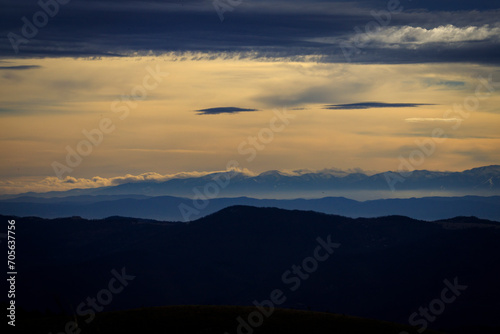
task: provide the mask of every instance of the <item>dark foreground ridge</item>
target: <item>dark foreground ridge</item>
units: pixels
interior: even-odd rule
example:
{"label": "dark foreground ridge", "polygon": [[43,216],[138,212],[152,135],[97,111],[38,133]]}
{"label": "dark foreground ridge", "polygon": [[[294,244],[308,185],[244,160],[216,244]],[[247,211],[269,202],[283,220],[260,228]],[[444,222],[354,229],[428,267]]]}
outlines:
{"label": "dark foreground ridge", "polygon": [[[328,312],[381,320],[451,332],[458,328],[472,328],[469,333],[487,333],[474,330],[482,326],[500,329],[500,288],[498,284],[500,256],[500,223],[469,217],[461,217],[433,222],[421,221],[401,216],[355,219],[308,211],[290,211],[281,209],[233,206],[190,223],[171,223],[132,218],[112,217],[102,220],[86,220],[79,217],[51,219],[16,218],[16,249],[18,268],[16,287],[16,305],[24,310],[79,315],[92,322],[91,318],[104,312],[173,305],[261,305],[274,297],[280,301],[274,307]],[[6,223],[8,218],[4,216],[0,220]],[[58,334],[64,328],[52,330]],[[276,297],[276,289],[282,293]]]}
{"label": "dark foreground ridge", "polygon": [[[267,309],[269,316],[255,319],[250,316],[259,310],[253,307],[231,306],[167,306],[165,307],[146,308],[113,312],[105,312],[98,314],[92,323],[86,326],[83,319],[77,319],[83,333],[91,334],[96,333],[161,333],[184,334],[230,334],[245,333],[274,334],[278,333],[297,334],[322,334],[326,333],[349,334],[369,333],[374,334],[400,334],[403,330],[410,334],[418,334],[417,329],[413,327],[387,322],[322,312],[317,312],[283,309]],[[64,328],[68,322],[75,321],[73,317],[53,316],[27,319],[18,329],[18,333],[46,334],[57,328]],[[261,324],[252,328],[248,323],[249,316],[251,324]],[[427,334],[438,334],[438,332],[428,330]]]}

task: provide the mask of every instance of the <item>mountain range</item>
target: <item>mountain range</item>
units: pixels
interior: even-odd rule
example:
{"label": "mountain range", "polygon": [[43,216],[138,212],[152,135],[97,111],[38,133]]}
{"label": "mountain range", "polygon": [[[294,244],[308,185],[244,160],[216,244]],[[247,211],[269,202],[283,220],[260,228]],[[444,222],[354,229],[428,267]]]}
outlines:
{"label": "mountain range", "polygon": [[182,177],[161,181],[145,181],[129,182],[112,186],[41,193],[26,193],[18,195],[2,195],[2,199],[12,198],[20,196],[43,197],[60,197],[86,195],[126,195],[171,196],[192,198],[237,197],[246,196],[258,198],[317,198],[329,196],[341,196],[360,200],[399,197],[450,196],[476,195],[485,196],[500,195],[500,165],[493,165],[457,172],[444,172],[417,170],[408,174],[392,172],[379,173],[370,175],[360,171],[346,172],[333,169],[314,172],[306,170],[299,170],[293,172],[269,171],[256,175],[233,171],[213,173],[198,177]]}

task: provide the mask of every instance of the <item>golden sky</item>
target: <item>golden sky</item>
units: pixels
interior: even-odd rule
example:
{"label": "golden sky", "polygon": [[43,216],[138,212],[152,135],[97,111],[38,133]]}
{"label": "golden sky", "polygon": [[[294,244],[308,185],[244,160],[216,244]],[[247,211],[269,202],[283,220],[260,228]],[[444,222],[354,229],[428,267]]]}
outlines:
{"label": "golden sky", "polygon": [[[500,83],[487,88],[486,81],[500,82],[500,69],[494,66],[458,64],[412,64],[404,65],[346,64],[209,58],[202,55],[180,57],[133,57],[90,59],[72,58],[4,59],[0,65],[0,153],[2,157],[0,164],[1,192],[10,192],[14,189],[54,189],[33,186],[47,177],[55,177],[53,162],[65,164],[67,145],[73,149],[86,138],[82,131],[90,131],[106,124],[108,131],[97,146],[63,177],[90,179],[97,176],[105,178],[154,172],[162,175],[183,172],[200,172],[224,170],[228,161],[235,160],[244,168],[257,173],[273,169],[288,169],[361,168],[368,171],[397,170],[401,157],[408,159],[412,151],[419,149],[418,142],[432,141],[432,132],[439,128],[449,139],[435,143],[435,149],[416,169],[441,170],[460,170],[500,163]],[[425,104],[420,106],[355,109],[326,109],[325,105],[354,104],[364,102]],[[201,115],[195,110],[221,107],[250,108],[258,111],[227,114]],[[268,130],[277,112],[291,114],[287,125],[275,120],[274,128],[281,131]],[[128,102],[118,102],[123,96],[146,91],[146,98]],[[251,161],[249,136],[257,138],[260,149]],[[157,83],[149,72],[157,70],[164,73]],[[273,134],[262,142],[258,135]],[[482,92],[481,99],[475,97],[476,88]],[[456,106],[456,111],[446,112]]]}

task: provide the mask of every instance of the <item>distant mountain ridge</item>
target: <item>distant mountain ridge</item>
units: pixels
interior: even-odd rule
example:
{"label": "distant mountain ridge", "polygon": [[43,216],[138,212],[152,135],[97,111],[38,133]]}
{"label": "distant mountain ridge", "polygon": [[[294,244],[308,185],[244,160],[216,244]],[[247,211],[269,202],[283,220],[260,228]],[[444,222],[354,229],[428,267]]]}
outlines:
{"label": "distant mountain ridge", "polygon": [[388,172],[371,175],[356,171],[348,172],[333,169],[314,172],[303,170],[293,172],[269,171],[254,176],[239,172],[218,172],[199,177],[176,178],[161,182],[155,181],[145,181],[126,183],[114,186],[43,193],[27,193],[19,195],[0,196],[4,199],[20,196],[55,197],[86,195],[126,195],[171,196],[192,198],[196,196],[195,188],[203,195],[209,195],[204,187],[215,182],[217,196],[233,197],[246,196],[261,198],[289,198],[290,194],[297,194],[293,197],[305,197],[301,194],[307,194],[311,197],[318,197],[333,196],[327,192],[338,192],[337,196],[347,196],[340,194],[355,191],[366,191],[391,193],[390,181],[397,177],[399,181],[392,184],[395,193],[407,191],[427,191],[427,196],[445,192],[461,192],[461,195],[480,195],[485,196],[500,195],[500,165],[493,165],[457,172],[441,172],[422,170],[413,171],[410,175],[402,175],[392,172]]}
{"label": "distant mountain ridge", "polygon": [[[485,219],[500,221],[500,196],[484,197],[476,196],[454,197],[432,197],[401,199],[382,199],[361,202],[341,197],[328,197],[317,199],[294,199],[288,200],[258,199],[246,197],[228,198],[215,198],[202,203],[207,205],[201,210],[196,209],[192,199],[167,196],[149,197],[141,195],[99,196],[83,195],[59,198],[22,197],[0,201],[0,214],[6,214],[20,216],[37,216],[45,218],[53,218],[75,216],[80,216],[89,219],[100,219],[112,216],[123,216],[150,219],[177,221],[194,220],[233,205],[248,205],[258,207],[273,207],[292,210],[307,210],[356,218],[361,217],[375,217],[393,215],[407,216],[415,219],[428,220],[446,219],[458,216],[474,216]],[[181,211],[181,205],[193,209],[187,215]]]}

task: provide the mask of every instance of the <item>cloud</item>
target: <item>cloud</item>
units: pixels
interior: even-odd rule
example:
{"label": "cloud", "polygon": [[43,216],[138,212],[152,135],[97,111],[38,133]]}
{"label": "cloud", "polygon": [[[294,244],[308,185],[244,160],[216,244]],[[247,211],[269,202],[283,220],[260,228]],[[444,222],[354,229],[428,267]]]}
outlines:
{"label": "cloud", "polygon": [[309,169],[287,170],[280,170],[280,173],[285,175],[292,176],[301,176],[309,174],[318,174],[331,175],[337,177],[344,177],[354,173],[359,173],[367,175],[372,175],[380,172],[371,170],[365,170],[358,167],[354,168],[342,169],[333,167],[331,168],[326,168],[317,170],[315,169]]}
{"label": "cloud", "polygon": [[[347,60],[338,44],[343,41],[351,41],[356,38],[356,31],[364,31],[368,23],[376,21],[372,13],[387,9],[387,0],[359,1],[332,0],[328,1],[305,0],[283,1],[249,1],[224,12],[225,21],[221,23],[211,1],[193,0],[149,1],[96,1],[74,2],[61,7],[58,16],[41,29],[37,36],[20,45],[17,55],[9,38],[0,39],[0,57],[41,57],[162,55],[174,52],[183,53],[198,52],[217,56],[221,53],[252,58],[298,60],[314,55],[323,62],[396,63],[455,62],[500,63],[498,37],[497,39],[499,7],[494,1],[479,0],[474,2],[440,1],[404,1],[404,9],[402,13],[392,16],[388,27],[369,35],[367,46]],[[23,17],[30,19],[40,8],[35,2],[21,1],[16,2],[0,0],[3,9],[0,13],[1,31],[4,37],[11,33],[22,36]],[[439,44],[437,48],[419,47],[431,44]]]}
{"label": "cloud", "polygon": [[37,65],[21,65],[17,66],[0,66],[0,70],[22,70],[37,69],[42,67],[38,65]]}
{"label": "cloud", "polygon": [[[171,174],[161,174],[154,172],[143,173],[138,175],[129,174],[108,178],[97,176],[90,178],[77,178],[68,176],[63,179],[55,177],[47,177],[42,180],[33,182],[33,180],[9,181],[11,180],[4,181],[0,180],[0,189],[2,194],[10,195],[31,192],[65,191],[75,189],[89,189],[114,186],[130,183],[147,182],[164,182],[173,179],[179,179],[209,177],[214,177],[219,174],[228,172],[228,170],[222,171],[204,171],[182,172]],[[284,169],[277,171],[269,171],[262,173],[256,173],[246,168],[233,168],[231,171],[239,173],[247,177],[254,177],[259,175],[273,172],[277,172],[282,175],[293,176],[302,176],[306,174],[315,173],[343,177],[353,173],[360,173],[368,175],[372,175],[378,173],[378,171],[372,170],[364,170],[360,168],[338,169],[340,168],[327,168],[318,170],[314,169],[300,169],[290,170]]]}
{"label": "cloud", "polygon": [[442,86],[446,87],[443,89],[462,89],[466,88],[466,82],[462,81],[444,80],[437,79],[433,78],[427,78],[423,80],[423,82],[427,87],[434,86]]}
{"label": "cloud", "polygon": [[415,48],[432,43],[449,44],[464,42],[473,42],[489,40],[489,39],[498,40],[500,35],[500,27],[491,27],[487,25],[480,27],[475,26],[459,27],[450,24],[429,29],[418,27],[409,26],[395,27],[390,27],[379,29],[376,33],[363,34],[362,39],[364,43],[379,43],[393,47],[406,47]]}
{"label": "cloud", "polygon": [[481,163],[490,163],[494,164],[498,162],[498,155],[500,152],[500,150],[497,149],[492,152],[483,150],[478,147],[474,147],[473,149],[465,150],[456,150],[452,152],[452,153],[460,155]]}
{"label": "cloud", "polygon": [[391,103],[369,102],[361,102],[363,103],[342,104],[330,105],[326,105],[323,109],[341,110],[350,109],[362,109],[383,108],[401,108],[416,107],[428,105],[434,105],[432,104],[428,104],[406,103]]}
{"label": "cloud", "polygon": [[226,114],[231,114],[243,112],[251,112],[258,111],[258,109],[236,108],[238,107],[216,107],[214,108],[210,108],[206,109],[196,110],[197,111],[199,115],[207,115]]}
{"label": "cloud", "polygon": [[[403,132],[398,132],[389,134],[371,131],[360,131],[356,132],[356,134],[364,136],[389,137],[387,136],[394,137],[401,137],[405,138],[410,137],[429,137],[429,132],[427,127],[420,129],[412,129],[410,133],[409,131]],[[455,133],[450,132],[446,134],[447,138],[464,139],[468,140],[471,139],[499,139],[500,137],[494,136],[482,135],[478,135],[462,134],[454,132]]]}
{"label": "cloud", "polygon": [[449,123],[447,122],[454,123],[455,123],[463,120],[455,118],[408,118],[404,120],[406,121],[405,122],[413,123],[430,122],[442,122]]}
{"label": "cloud", "polygon": [[[326,84],[318,85],[314,84],[308,88],[306,82],[300,82],[285,90],[270,90],[268,89],[254,99],[257,102],[276,107],[285,105],[290,106],[300,106],[311,103],[326,103],[337,97],[339,97],[346,93],[345,90],[340,91],[339,87],[336,90],[332,89],[331,85]],[[365,82],[362,84],[356,84],[356,89],[364,88],[368,86]],[[342,88],[352,88],[353,84],[345,83]]]}
{"label": "cloud", "polygon": [[[32,191],[33,192],[64,191],[74,189],[87,189],[121,185],[122,184],[148,181],[155,182],[163,182],[172,179],[179,179],[201,177],[216,173],[227,172],[225,171],[209,171],[199,172],[195,171],[193,172],[183,172],[164,175],[154,172],[143,173],[139,175],[134,175],[128,174],[121,176],[107,178],[97,176],[90,178],[77,178],[69,176],[63,179],[55,177],[47,177],[37,182],[31,182],[27,183],[22,181],[0,181],[0,188],[3,194],[18,194]],[[233,170],[246,175],[255,175],[254,173],[245,168],[236,168]]]}

